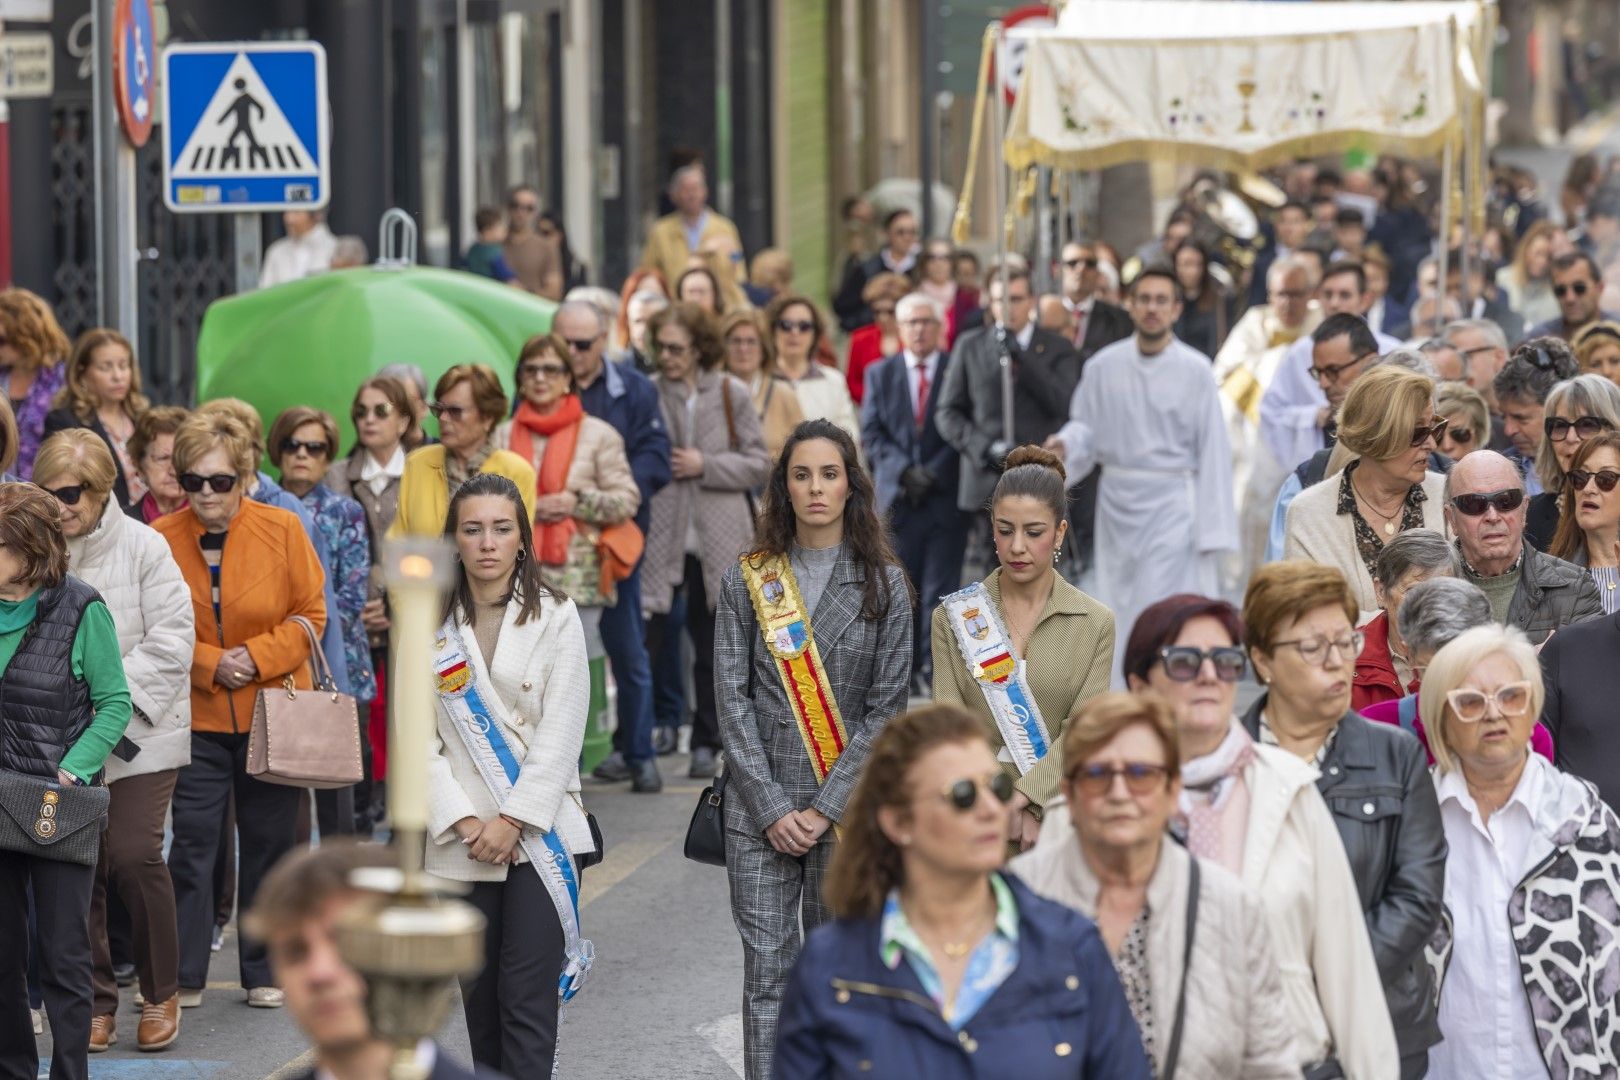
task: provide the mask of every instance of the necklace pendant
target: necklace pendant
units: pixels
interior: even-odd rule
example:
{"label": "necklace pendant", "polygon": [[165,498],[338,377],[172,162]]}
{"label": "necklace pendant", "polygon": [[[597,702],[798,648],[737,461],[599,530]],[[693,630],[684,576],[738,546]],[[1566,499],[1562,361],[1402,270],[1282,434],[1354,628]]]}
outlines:
{"label": "necklace pendant", "polygon": [[954,959],[959,959],[967,955],[970,946],[967,943],[946,942],[942,944],[942,948],[947,958]]}
{"label": "necklace pendant", "polygon": [[1394,536],[1396,529],[1394,522],[1386,522],[1383,526],[1383,530],[1386,536]]}

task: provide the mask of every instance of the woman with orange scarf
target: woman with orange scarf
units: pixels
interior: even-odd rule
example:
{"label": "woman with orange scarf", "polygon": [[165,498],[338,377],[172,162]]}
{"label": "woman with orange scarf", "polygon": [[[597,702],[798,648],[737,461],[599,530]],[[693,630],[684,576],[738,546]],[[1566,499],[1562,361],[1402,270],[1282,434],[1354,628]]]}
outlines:
{"label": "woman with orange scarf", "polygon": [[[534,527],[534,551],[548,582],[562,590],[578,606],[589,637],[601,608],[614,603],[615,566],[639,558],[641,538],[632,519],[641,498],[620,435],[611,425],[585,413],[575,387],[570,344],[555,333],[532,337],[521,349],[515,374],[520,403],[513,417],[496,428],[495,445],[511,450],[533,466],[537,475]],[[608,569],[603,568],[603,551],[608,552]]]}

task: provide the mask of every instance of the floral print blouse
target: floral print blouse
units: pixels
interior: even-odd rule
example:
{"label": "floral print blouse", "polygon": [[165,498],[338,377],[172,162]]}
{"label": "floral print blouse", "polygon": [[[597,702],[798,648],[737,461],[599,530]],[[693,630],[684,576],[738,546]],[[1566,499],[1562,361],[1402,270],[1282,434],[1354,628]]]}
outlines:
{"label": "floral print blouse", "polygon": [[18,457],[15,469],[22,479],[31,480],[34,461],[44,437],[44,424],[46,415],[51,409],[53,399],[65,384],[65,362],[39,368],[31,387],[15,411],[19,435]]}
{"label": "floral print blouse", "polygon": [[364,511],[356,500],[337,494],[323,484],[318,484],[302,498],[324,540],[331,562],[332,583],[339,611],[345,660],[352,692],[357,701],[369,701],[376,697],[376,684],[367,634],[361,620],[361,611],[367,599],[370,570],[370,548]]}

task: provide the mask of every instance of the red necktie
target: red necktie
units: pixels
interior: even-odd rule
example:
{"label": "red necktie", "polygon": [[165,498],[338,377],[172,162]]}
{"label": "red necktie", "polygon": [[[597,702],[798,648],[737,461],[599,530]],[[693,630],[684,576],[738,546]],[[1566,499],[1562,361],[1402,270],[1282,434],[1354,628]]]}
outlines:
{"label": "red necktie", "polygon": [[919,361],[915,368],[918,378],[918,387],[915,414],[916,425],[919,430],[924,427],[927,413],[928,385],[928,379],[926,367],[926,361]]}
{"label": "red necktie", "polygon": [[1076,309],[1074,313],[1076,326],[1073,342],[1077,348],[1083,344],[1085,335],[1087,312],[1082,309]]}

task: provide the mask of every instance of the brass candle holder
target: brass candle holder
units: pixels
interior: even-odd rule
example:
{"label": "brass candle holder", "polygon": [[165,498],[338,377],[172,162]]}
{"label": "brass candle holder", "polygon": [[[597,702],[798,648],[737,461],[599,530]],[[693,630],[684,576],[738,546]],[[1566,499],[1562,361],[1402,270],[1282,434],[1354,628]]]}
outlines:
{"label": "brass candle holder", "polygon": [[428,875],[423,868],[427,827],[427,762],[436,719],[431,665],[444,594],[455,577],[451,546],[440,539],[411,538],[387,543],[382,566],[390,594],[394,655],[406,661],[389,665],[393,702],[388,799],[397,867],[358,870],[351,880],[366,896],[347,910],[338,928],[339,949],[368,983],[368,1008],[374,1033],[394,1045],[390,1080],[426,1080],[428,1073],[418,1060],[417,1045],[440,1029],[448,1012],[454,979],[477,972],[483,964],[484,916],[455,895],[467,892],[467,886]]}

